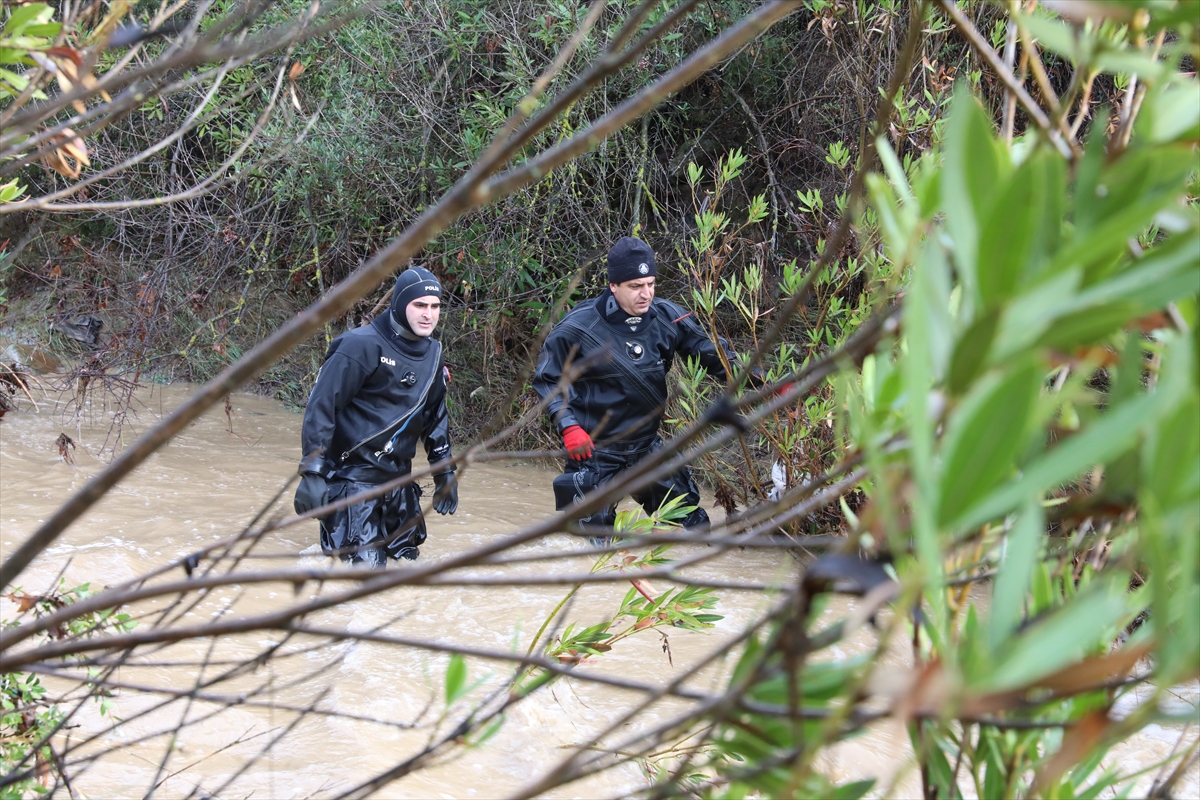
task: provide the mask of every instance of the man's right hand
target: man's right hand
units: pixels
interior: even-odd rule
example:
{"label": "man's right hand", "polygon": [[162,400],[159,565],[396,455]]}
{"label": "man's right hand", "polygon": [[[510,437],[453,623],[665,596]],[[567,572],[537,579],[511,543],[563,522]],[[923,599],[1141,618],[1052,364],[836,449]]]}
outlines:
{"label": "man's right hand", "polygon": [[325,478],[316,473],[306,472],[302,476],[294,498],[294,508],[297,514],[304,514],[327,503],[327,484]]}
{"label": "man's right hand", "polygon": [[563,431],[563,441],[569,457],[573,460],[583,460],[591,457],[593,453],[593,442],[587,432],[577,425],[571,425]]}

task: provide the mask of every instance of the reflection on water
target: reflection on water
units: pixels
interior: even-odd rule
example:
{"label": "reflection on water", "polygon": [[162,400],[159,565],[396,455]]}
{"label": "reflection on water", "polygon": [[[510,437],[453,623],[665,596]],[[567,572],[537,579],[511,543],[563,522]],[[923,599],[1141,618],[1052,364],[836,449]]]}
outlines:
{"label": "reflection on water", "polygon": [[[86,752],[120,746],[80,774],[73,788],[83,797],[140,797],[152,790],[166,798],[229,787],[220,796],[297,797],[336,795],[426,746],[440,711],[446,655],[383,643],[320,643],[313,637],[261,631],[178,645],[132,659],[112,676],[123,688],[113,704],[118,725],[86,704],[74,721],[73,742],[98,731],[105,735]],[[235,394],[231,418],[217,407],[160,451],[67,531],[19,580],[28,592],[41,591],[62,571],[68,584],[114,585],[176,560],[242,529],[296,472],[301,417],[267,398]],[[501,731],[484,745],[389,784],[385,797],[493,797],[516,791],[623,715],[641,694],[571,679],[536,694],[510,711]],[[306,624],[505,652],[523,649],[569,587],[548,585],[512,587],[400,587],[309,615]],[[47,398],[37,414],[27,403],[0,422],[0,546],[7,553],[102,466],[97,457],[110,431],[104,409],[85,409],[84,419],[65,418]],[[531,465],[476,465],[463,475],[458,514],[431,517],[419,564],[450,558],[512,533],[552,511],[551,472]],[[728,643],[771,602],[767,592],[719,590],[724,618],[709,632],[670,631],[671,667],[658,634],[636,636],[578,670],[661,686],[712,653],[725,653],[690,683],[708,694],[720,691],[731,667]],[[898,796],[914,796],[919,786],[903,726],[888,721],[824,754],[820,765],[836,781],[876,776]],[[343,590],[339,585],[263,583],[218,588],[175,612],[186,626],[261,614],[303,599]],[[702,562],[688,571],[699,578],[756,583],[791,580],[797,567],[789,556],[771,551],[739,550]],[[247,569],[330,565],[325,557],[302,553],[316,541],[315,522],[275,532],[254,551]],[[550,796],[616,796],[647,783],[642,768],[630,763],[560,789]],[[627,584],[585,586],[569,607],[568,621],[593,625],[616,610]],[[1179,731],[1151,727],[1109,759],[1128,771],[1168,755]],[[148,390],[125,433],[128,442],[184,397],[188,386]],[[574,558],[476,569],[478,575],[547,575],[586,572],[591,560]],[[670,719],[688,704],[670,697],[653,705],[608,741],[609,746]],[[484,678],[473,699],[503,686],[511,668],[500,662],[471,658],[470,679]],[[279,652],[266,665],[230,680],[217,680],[233,664],[275,646]],[[575,546],[566,536],[552,536],[513,551],[526,556],[559,554]],[[165,697],[142,690],[188,691],[195,683],[211,683],[196,700],[155,709]],[[64,431],[77,443],[75,466],[61,462],[54,441]],[[873,635],[866,631],[839,649],[844,654],[873,647]],[[1198,783],[1194,768],[1176,796],[1196,796]],[[191,722],[173,743],[164,735],[182,719]],[[846,604],[833,603],[824,613],[832,620],[846,614]],[[310,714],[289,728],[304,708],[341,714]],[[146,615],[164,604],[149,602],[134,611]],[[290,489],[276,511],[290,511]],[[899,665],[906,657],[901,648],[889,657]],[[676,556],[704,552],[679,547]]]}

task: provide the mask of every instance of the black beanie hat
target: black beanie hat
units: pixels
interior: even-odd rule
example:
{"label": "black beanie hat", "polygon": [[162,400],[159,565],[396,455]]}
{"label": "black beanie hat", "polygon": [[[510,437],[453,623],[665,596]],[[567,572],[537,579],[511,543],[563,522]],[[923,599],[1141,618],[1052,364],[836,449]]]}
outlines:
{"label": "black beanie hat", "polygon": [[617,284],[636,279],[656,276],[656,265],[653,250],[643,241],[634,237],[625,236],[620,238],[608,253],[607,260],[608,279],[610,283]]}
{"label": "black beanie hat", "polygon": [[413,267],[400,274],[394,288],[390,308],[393,319],[400,325],[411,332],[411,328],[408,322],[406,310],[409,303],[418,298],[427,296],[442,297],[440,282],[431,272],[421,267]]}

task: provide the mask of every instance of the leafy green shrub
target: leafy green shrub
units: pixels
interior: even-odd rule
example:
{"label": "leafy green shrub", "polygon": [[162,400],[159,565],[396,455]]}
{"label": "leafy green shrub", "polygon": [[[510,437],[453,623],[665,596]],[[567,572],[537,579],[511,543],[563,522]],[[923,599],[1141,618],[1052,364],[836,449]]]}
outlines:
{"label": "leafy green shrub", "polygon": [[[68,719],[62,707],[68,702],[51,696],[36,673],[0,672],[0,775],[10,776],[19,771],[28,773],[25,777],[0,787],[0,799],[16,800],[48,792],[49,776],[61,771],[52,740]],[[29,595],[16,588],[4,597],[17,604],[17,620],[0,620],[0,628],[9,629],[18,626],[28,612],[36,619],[74,604],[94,593],[88,583],[69,588],[61,580],[58,588],[44,595]],[[45,632],[40,638],[46,641],[93,636],[99,634],[132,630],[136,625],[129,615],[112,609],[80,614]],[[111,715],[112,708],[109,691],[93,687],[89,693],[98,704],[100,715]]]}
{"label": "leafy green shrub", "polygon": [[[870,783],[832,787],[812,768],[811,751],[852,733],[872,718],[860,689],[892,636],[914,642],[912,684],[890,706],[909,726],[927,796],[957,797],[963,780],[980,796],[1092,797],[1135,777],[1097,768],[1106,749],[1152,720],[1174,719],[1157,701],[1170,686],[1200,676],[1200,402],[1196,303],[1200,288],[1200,213],[1185,188],[1194,172],[1195,111],[1173,105],[1175,86],[1194,86],[1194,78],[1176,77],[1146,94],[1149,116],[1127,149],[1115,153],[1099,125],[1075,165],[1033,136],[1011,149],[998,139],[978,102],[964,91],[954,100],[941,160],[926,159],[910,180],[881,139],[886,175],[868,181],[890,258],[905,269],[901,334],[884,342],[839,392],[846,451],[865,454],[867,506],[855,515],[851,543],[893,564],[899,602],[871,657],[810,664],[803,659],[843,638],[837,627],[821,629],[806,605],[745,653],[733,680],[774,713],[743,710],[721,721],[708,766],[718,775],[714,796],[863,796]],[[1115,702],[1148,680],[1157,690],[1128,717],[1113,712]],[[815,713],[802,724],[781,719],[799,698]],[[991,584],[984,603],[969,588]]]}

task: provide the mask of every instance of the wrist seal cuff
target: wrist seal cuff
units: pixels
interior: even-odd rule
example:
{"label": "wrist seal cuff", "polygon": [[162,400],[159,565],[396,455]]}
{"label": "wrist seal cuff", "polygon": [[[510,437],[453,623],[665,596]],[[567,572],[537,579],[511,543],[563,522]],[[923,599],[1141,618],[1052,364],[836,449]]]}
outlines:
{"label": "wrist seal cuff", "polygon": [[321,455],[314,453],[304,458],[300,463],[298,471],[302,475],[308,473],[318,474],[323,477],[327,470],[327,464],[325,460]]}

